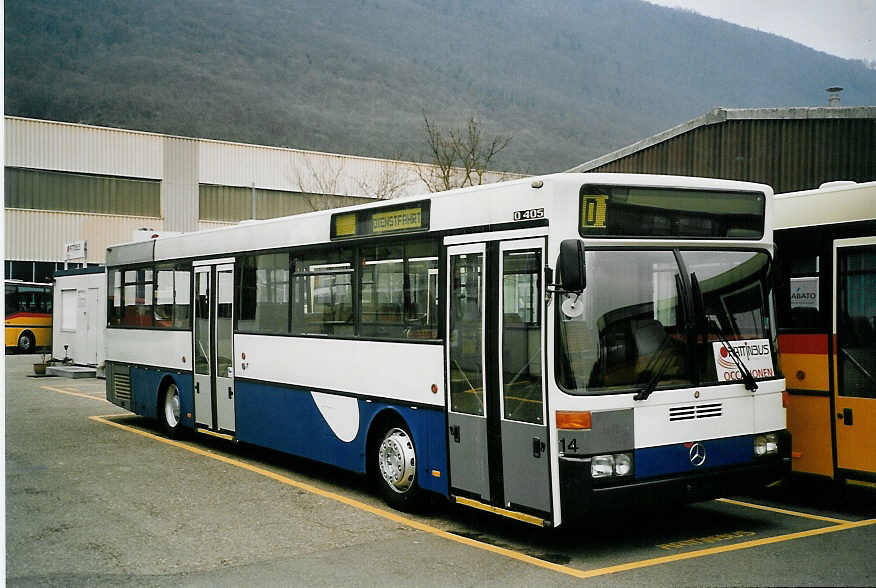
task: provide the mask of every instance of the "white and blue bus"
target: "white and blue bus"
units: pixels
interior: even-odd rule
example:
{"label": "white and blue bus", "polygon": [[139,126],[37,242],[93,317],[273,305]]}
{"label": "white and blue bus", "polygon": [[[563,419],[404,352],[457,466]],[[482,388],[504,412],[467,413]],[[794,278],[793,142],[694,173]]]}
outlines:
{"label": "white and blue bus", "polygon": [[285,452],[372,476],[389,505],[410,509],[428,491],[462,504],[543,526],[557,526],[592,510],[653,502],[701,500],[749,489],[781,478],[789,470],[790,453],[783,402],[784,380],[778,370],[772,296],[772,191],[768,186],[730,181],[653,175],[559,174],[256,222],[117,246],[108,249],[107,399],[114,404],[159,421],[169,436],[189,430]]}

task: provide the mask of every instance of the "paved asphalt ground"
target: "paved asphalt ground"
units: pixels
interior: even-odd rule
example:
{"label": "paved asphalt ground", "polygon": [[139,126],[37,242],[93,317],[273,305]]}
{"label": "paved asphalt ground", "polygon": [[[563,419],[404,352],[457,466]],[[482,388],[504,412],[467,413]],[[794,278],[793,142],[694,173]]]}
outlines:
{"label": "paved asphalt ground", "polygon": [[597,516],[579,527],[549,531],[440,503],[424,514],[408,515],[390,510],[371,494],[361,478],[304,460],[206,437],[191,437],[169,443],[153,424],[104,402],[103,381],[32,377],[33,356],[6,356],[6,580],[9,586],[391,586],[742,585],[876,585],[876,490],[807,483],[781,484],[755,495],[705,503],[659,512],[629,512],[612,516]]}

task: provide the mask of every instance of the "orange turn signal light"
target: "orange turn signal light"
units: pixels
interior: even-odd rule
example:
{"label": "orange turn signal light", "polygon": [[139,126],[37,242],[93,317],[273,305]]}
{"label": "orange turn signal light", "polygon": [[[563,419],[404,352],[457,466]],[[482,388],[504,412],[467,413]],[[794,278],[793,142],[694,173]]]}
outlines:
{"label": "orange turn signal light", "polygon": [[591,430],[591,411],[557,411],[556,416],[556,424],[558,429],[571,430]]}

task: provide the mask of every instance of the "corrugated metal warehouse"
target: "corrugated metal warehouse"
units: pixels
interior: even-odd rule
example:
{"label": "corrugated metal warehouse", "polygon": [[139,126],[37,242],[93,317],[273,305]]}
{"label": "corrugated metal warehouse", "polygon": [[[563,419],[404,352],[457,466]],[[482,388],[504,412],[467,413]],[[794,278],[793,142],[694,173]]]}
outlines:
{"label": "corrugated metal warehouse", "polygon": [[[144,132],[7,116],[5,120],[5,277],[33,281],[45,281],[63,265],[66,243],[86,241],[88,263],[103,263],[107,245],[131,241],[136,230],[187,232],[236,223],[247,218],[268,218],[427,192],[419,174],[428,174],[432,166],[417,163],[164,135]],[[521,175],[489,173],[486,182]]]}
{"label": "corrugated metal warehouse", "polygon": [[837,180],[876,181],[876,106],[863,107],[829,107],[750,109],[734,109],[718,108],[702,116],[626,147],[575,167],[571,171],[647,173],[697,176],[760,182],[771,185],[776,193],[813,189],[825,182]]}

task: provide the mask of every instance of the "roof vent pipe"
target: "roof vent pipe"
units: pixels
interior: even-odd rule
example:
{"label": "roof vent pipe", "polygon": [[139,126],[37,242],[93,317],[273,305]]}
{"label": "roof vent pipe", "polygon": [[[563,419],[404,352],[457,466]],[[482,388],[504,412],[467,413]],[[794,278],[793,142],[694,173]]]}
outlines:
{"label": "roof vent pipe", "polygon": [[828,93],[828,106],[832,107],[836,107],[840,106],[840,94],[844,88],[835,86],[825,89]]}

